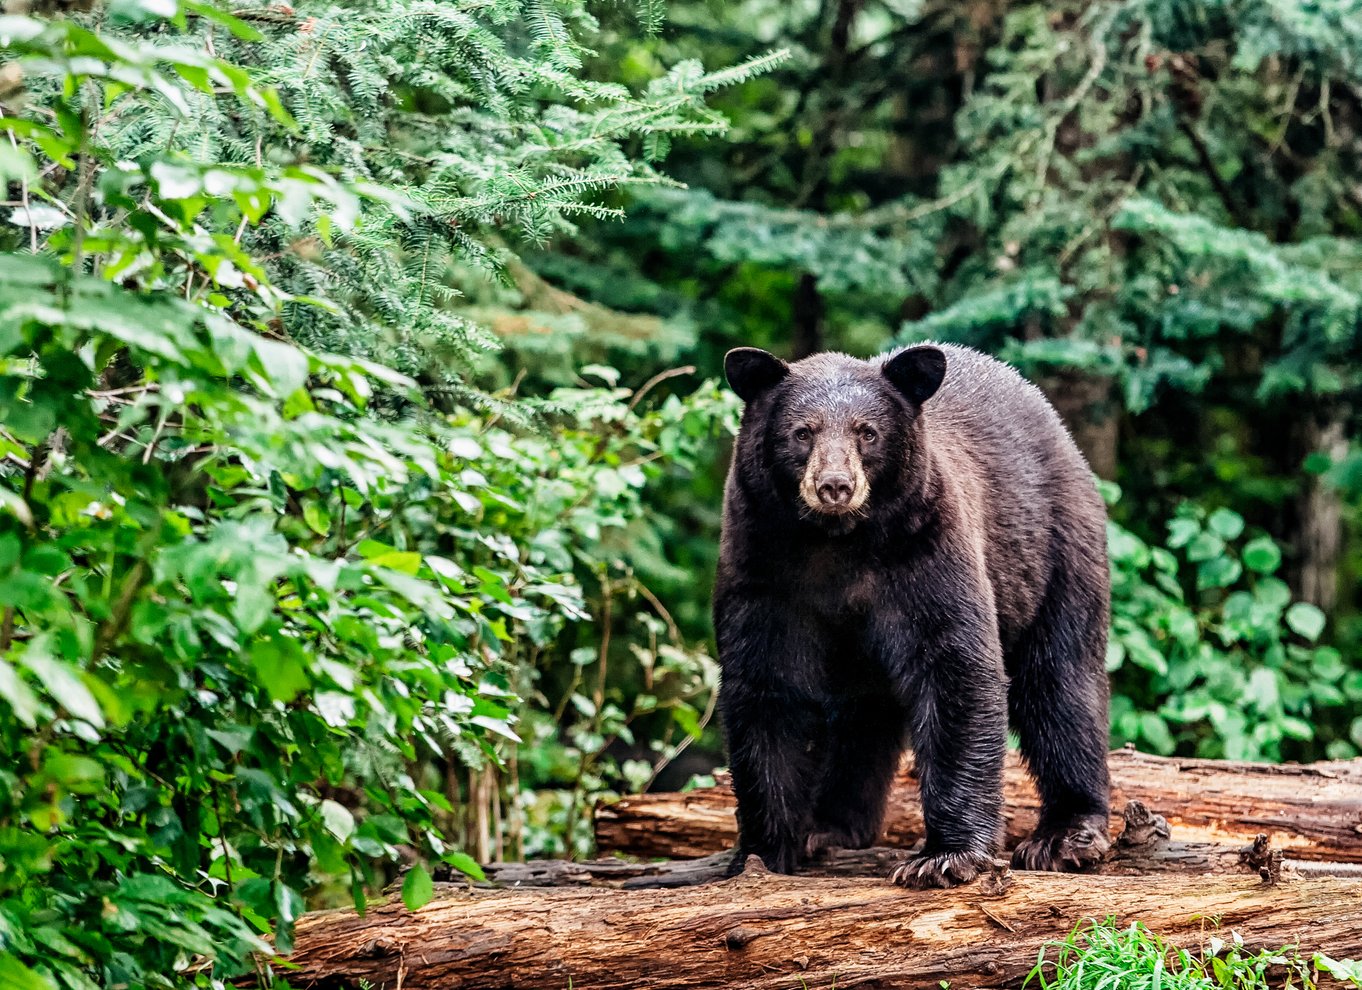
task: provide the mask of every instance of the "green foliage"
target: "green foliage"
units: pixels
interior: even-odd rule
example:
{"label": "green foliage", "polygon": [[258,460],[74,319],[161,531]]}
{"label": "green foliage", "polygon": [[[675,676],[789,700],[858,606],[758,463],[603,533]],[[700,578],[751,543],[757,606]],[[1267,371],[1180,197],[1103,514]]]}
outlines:
{"label": "green foliage", "polygon": [[[705,646],[724,457],[737,403],[711,381],[727,346],[841,347],[863,354],[926,335],[980,345],[1014,362],[1064,400],[1067,382],[1100,383],[1070,421],[1121,419],[1111,663],[1115,739],[1163,751],[1270,758],[1354,755],[1362,744],[1349,615],[1326,615],[1288,588],[1307,553],[1294,507],[1329,484],[1359,493],[1359,457],[1338,454],[1355,432],[1359,276],[1357,36],[1349,0],[1299,6],[1263,0],[946,4],[676,0],[667,31],[655,0],[615,8],[576,0],[251,4],[116,0],[76,17],[0,16],[0,177],[8,185],[0,255],[0,983],[35,988],[210,985],[258,966],[268,936],[283,950],[303,908],[369,898],[411,862],[393,896],[418,909],[438,876],[477,875],[479,859],[588,851],[591,801],[713,768],[715,665]],[[1283,429],[1281,397],[1325,433]]]}
{"label": "green foliage", "polygon": [[[658,765],[700,733],[714,669],[648,599],[630,658],[642,684],[625,697],[608,682],[610,603],[647,595],[630,563],[647,486],[690,467],[735,410],[713,385],[645,405],[613,372],[535,400],[488,396],[468,385],[468,359],[494,341],[452,310],[452,267],[500,269],[514,259],[503,233],[535,238],[570,230],[569,214],[601,210],[582,197],[627,181],[658,181],[638,145],[720,126],[702,95],[750,69],[707,75],[686,64],[641,95],[577,75],[592,20],[580,5],[398,3],[247,8],[233,17],[205,3],[115,3],[88,21],[0,16],[0,43],[19,112],[0,118],[8,141],[0,161],[14,198],[0,243],[0,854],[0,972],[8,986],[205,985],[241,974],[291,943],[293,923],[308,904],[349,896],[359,907],[405,857],[478,876],[477,863],[462,850],[460,772],[517,763],[521,732],[542,730],[545,680],[567,654],[598,686],[566,693],[583,715],[570,729],[576,815],[591,794],[643,776],[604,751],[646,717]],[[410,869],[400,895],[413,910],[432,895],[430,871]],[[607,588],[599,649],[586,648],[600,587]]]}
{"label": "green foliage", "polygon": [[1347,708],[1362,697],[1362,682],[1334,647],[1319,643],[1326,621],[1319,608],[1294,598],[1287,584],[1275,575],[1283,560],[1279,547],[1268,535],[1248,536],[1242,516],[1224,507],[1208,513],[1189,502],[1170,521],[1162,545],[1150,545],[1114,521],[1108,525],[1113,578],[1112,634],[1107,657],[1113,685],[1112,716],[1114,741],[1165,754],[1188,751],[1200,756],[1281,761],[1314,740],[1336,758],[1357,755],[1348,740]]}
{"label": "green foliage", "polygon": [[[794,357],[822,347],[870,355],[899,343],[938,338],[972,345],[1009,361],[1048,392],[1101,474],[1122,486],[1114,533],[1118,573],[1115,738],[1166,751],[1300,758],[1353,754],[1362,733],[1346,716],[1361,632],[1356,504],[1362,496],[1361,408],[1362,202],[1356,191],[1362,116],[1355,0],[1294,4],[1268,0],[1011,2],[967,9],[941,0],[893,5],[675,0],[671,32],[645,42],[629,32],[610,35],[609,61],[637,68],[678,56],[741,60],[780,45],[792,55],[772,72],[717,97],[733,125],[728,142],[676,142],[668,168],[687,188],[637,189],[631,216],[532,264],[593,301],[685,320],[697,365],[717,369],[726,347],[754,343]],[[1189,525],[1186,504],[1233,509],[1249,535],[1168,543]]]}
{"label": "green foliage", "polygon": [[1034,970],[1029,975],[1024,986],[1036,985],[1045,990],[1084,990],[1118,986],[1132,990],[1163,987],[1172,990],[1265,990],[1271,987],[1296,986],[1310,990],[1322,985],[1362,986],[1358,963],[1334,960],[1321,954],[1304,958],[1293,945],[1274,950],[1250,951],[1235,931],[1227,939],[1212,933],[1199,951],[1188,951],[1137,922],[1121,929],[1113,919],[1077,926],[1064,940],[1046,945]]}

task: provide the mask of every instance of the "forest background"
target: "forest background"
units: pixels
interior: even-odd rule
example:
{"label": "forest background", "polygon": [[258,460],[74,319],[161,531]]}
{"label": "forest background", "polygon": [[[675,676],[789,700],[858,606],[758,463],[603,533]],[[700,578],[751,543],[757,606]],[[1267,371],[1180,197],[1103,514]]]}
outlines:
{"label": "forest background", "polygon": [[793,358],[826,348],[867,356],[918,339],[961,341],[1004,358],[1046,388],[1093,465],[1111,507],[1113,742],[1165,754],[1275,760],[1357,757],[1362,745],[1357,513],[1362,490],[1357,401],[1362,299],[1362,11],[1356,0],[1147,0],[1043,3],[917,0],[639,0],[406,0],[218,6],[206,0],[8,1],[0,21],[0,175],[5,183],[0,292],[0,981],[24,988],[209,985],[254,966],[305,908],[367,899],[408,863],[401,896],[418,907],[442,870],[478,875],[478,861],[590,851],[590,806],[619,793],[703,781],[721,759],[708,609],[724,472],[739,406],[718,381],[725,349],[756,344]]}

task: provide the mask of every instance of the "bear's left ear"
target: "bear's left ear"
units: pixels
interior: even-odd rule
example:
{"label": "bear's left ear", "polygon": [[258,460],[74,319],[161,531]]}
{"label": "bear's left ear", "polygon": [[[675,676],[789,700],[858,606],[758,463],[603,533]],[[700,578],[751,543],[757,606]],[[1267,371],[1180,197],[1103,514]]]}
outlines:
{"label": "bear's left ear", "polygon": [[915,406],[920,406],[936,393],[944,378],[946,370],[946,358],[944,352],[933,346],[914,346],[901,351],[886,361],[883,367],[883,374],[896,389]]}
{"label": "bear's left ear", "polygon": [[769,352],[754,347],[741,347],[730,350],[725,357],[725,373],[728,383],[736,394],[746,402],[752,400],[782,380],[789,373],[789,365]]}

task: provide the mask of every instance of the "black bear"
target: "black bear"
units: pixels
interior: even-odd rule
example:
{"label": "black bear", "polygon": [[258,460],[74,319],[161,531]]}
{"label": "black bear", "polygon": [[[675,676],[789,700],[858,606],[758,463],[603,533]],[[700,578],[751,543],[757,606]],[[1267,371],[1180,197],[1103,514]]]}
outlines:
{"label": "black bear", "polygon": [[921,344],[869,361],[823,353],[791,364],[757,348],[739,348],[726,355],[726,378],[746,404],[726,488],[714,616],[722,673],[720,701],[741,828],[734,872],[754,853],[773,871],[787,873],[824,848],[870,846],[882,825],[888,788],[906,744],[913,748],[926,828],[924,848],[894,872],[893,882],[912,887],[948,886],[973,880],[999,850],[1002,817],[1001,779],[1009,717],[1043,801],[1039,826],[1012,856],[1014,865],[1026,869],[1080,870],[1101,860],[1108,847],[1108,688],[1104,663],[1110,603],[1104,506],[1085,460],[1043,394],[1008,367],[967,347]]}

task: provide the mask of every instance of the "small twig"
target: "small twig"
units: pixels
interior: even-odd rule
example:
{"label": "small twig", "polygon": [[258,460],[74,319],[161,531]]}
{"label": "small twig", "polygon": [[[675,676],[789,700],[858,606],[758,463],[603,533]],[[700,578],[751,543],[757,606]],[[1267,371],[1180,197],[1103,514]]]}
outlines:
{"label": "small twig", "polygon": [[114,389],[102,390],[87,390],[87,395],[96,398],[106,398],[133,393],[153,391],[158,391],[160,387],[159,383],[151,382]]}
{"label": "small twig", "polygon": [[1037,160],[1036,183],[1038,187],[1043,186],[1058,130],[1063,121],[1074,111],[1091,90],[1106,67],[1108,56],[1105,36],[1117,12],[1114,8],[1103,24],[1094,29],[1090,46],[1093,53],[1090,67],[1073,91],[1064,101],[1059,112],[1047,121],[1041,152]]}
{"label": "small twig", "polygon": [[[598,651],[598,665],[597,680],[593,696],[595,710],[592,719],[593,730],[599,731],[602,723],[602,711],[605,699],[605,687],[608,670],[608,655],[611,639],[613,589],[608,573],[603,573],[600,578],[602,587],[601,641]],[[587,770],[594,758],[583,749],[572,788],[572,796],[565,825],[568,858],[572,859],[575,855],[573,844],[579,809],[583,796],[583,783]]]}
{"label": "small twig", "polygon": [[681,367],[665,370],[655,375],[644,383],[633,395],[627,406],[627,410],[632,412],[645,395],[660,383],[669,379],[695,373],[696,367],[692,365],[687,365]]}
{"label": "small twig", "polygon": [[661,771],[678,757],[694,742],[700,737],[712,718],[717,706],[717,702],[719,693],[717,689],[711,689],[705,710],[697,724],[697,732],[693,734],[687,734],[686,738],[669,754],[659,759],[655,764],[648,780],[642,789],[645,793],[651,786]]}
{"label": "small twig", "polygon": [[[505,390],[507,401],[514,399],[520,386],[527,374],[527,368],[520,367],[517,372],[510,386]],[[503,413],[499,410],[490,417],[488,421],[479,432],[486,433],[500,420]]]}
{"label": "small twig", "polygon": [[217,816],[218,836],[222,849],[225,878],[229,891],[234,891],[234,887],[231,870],[230,853],[226,837],[219,789],[215,786],[213,790],[214,805]]}
{"label": "small twig", "polygon": [[1078,248],[1102,226],[1106,224],[1123,203],[1127,197],[1137,189],[1144,173],[1144,163],[1140,163],[1135,168],[1120,195],[1113,197],[1111,201],[1103,210],[1100,216],[1088,225],[1066,244],[1057,258],[1056,266],[1062,271]]}
{"label": "small twig", "polygon": [[[263,167],[263,157],[262,150],[263,132],[257,136],[255,149],[257,169]],[[233,239],[234,243],[239,245],[244,234],[247,224],[247,217],[243,214]]]}
{"label": "small twig", "polygon": [[144,464],[149,463],[157,443],[158,443],[164,429],[168,418],[168,414],[164,412],[159,418],[151,440],[147,443],[143,454],[142,461]]}
{"label": "small twig", "polygon": [[1217,168],[1208,147],[1187,118],[1179,114],[1178,125],[1193,146],[1202,169],[1210,181],[1226,210],[1238,226],[1248,228],[1249,223],[1234,195]]}
{"label": "small twig", "polygon": [[134,565],[124,582],[109,618],[100,626],[93,655],[95,659],[101,658],[121,632],[129,618],[133,602],[146,574],[146,561],[140,558]]}
{"label": "small twig", "polygon": [[[26,177],[21,180],[21,202],[29,231],[30,249],[34,254],[38,252],[38,237],[37,228],[30,211],[29,183]],[[7,131],[9,140],[13,149],[17,152],[19,148],[13,131]]]}
{"label": "small twig", "polygon": [[603,576],[602,581],[603,602],[600,626],[602,631],[600,646],[598,652],[598,668],[597,681],[593,697],[596,708],[596,716],[598,720],[605,701],[605,691],[608,668],[608,658],[611,636],[613,589],[608,576]]}
{"label": "small twig", "polygon": [[1289,129],[1292,115],[1306,69],[1303,65],[1291,82],[1288,96],[1280,112],[1282,120],[1280,130],[1268,148],[1267,153],[1270,158],[1278,151],[1284,142]]}
{"label": "small twig", "polygon": [[1321,81],[1319,109],[1324,125],[1325,133],[1325,146],[1332,148],[1335,144],[1335,130],[1331,112],[1329,108],[1330,96],[1330,79],[1326,77]]}
{"label": "small twig", "polygon": [[317,59],[325,42],[331,31],[333,25],[328,24],[325,30],[317,38],[307,64],[302,74],[302,78],[306,79],[311,75]]}
{"label": "small twig", "polygon": [[674,642],[681,642],[681,635],[678,627],[672,616],[662,603],[642,581],[636,581],[634,585],[640,595],[649,602],[667,624],[669,635]]}
{"label": "small twig", "polygon": [[1005,920],[999,917],[982,904],[978,904],[979,910],[992,922],[1001,928],[1011,933],[1015,933],[1016,929],[1009,923]]}

